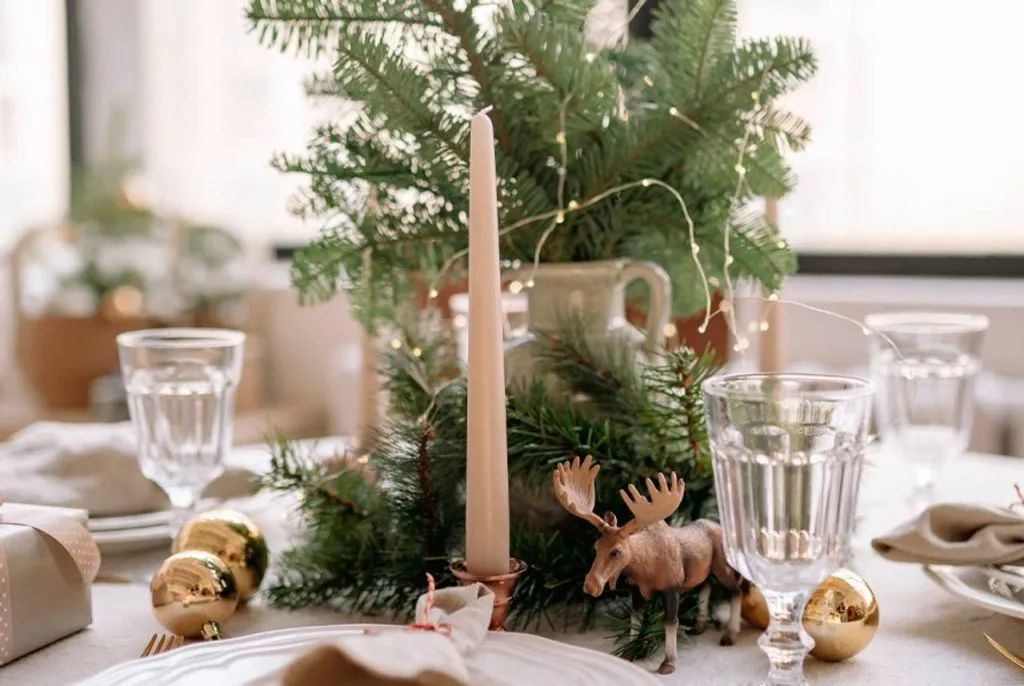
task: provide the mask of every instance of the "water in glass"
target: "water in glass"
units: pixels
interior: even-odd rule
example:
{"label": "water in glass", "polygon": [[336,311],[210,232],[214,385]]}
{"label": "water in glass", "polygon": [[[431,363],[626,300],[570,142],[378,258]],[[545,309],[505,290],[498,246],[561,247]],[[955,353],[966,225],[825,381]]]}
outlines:
{"label": "water in glass", "polygon": [[231,443],[233,408],[232,386],[223,371],[209,365],[181,363],[160,368],[136,370],[126,382],[131,413],[137,427],[139,439],[139,461],[144,474],[167,490],[182,489],[192,490],[209,483],[223,472],[222,457]]}
{"label": "water in glass", "polygon": [[704,386],[715,486],[726,554],[732,567],[759,587],[769,608],[771,624],[759,641],[771,664],[766,684],[804,684],[802,662],[814,643],[800,624],[805,601],[816,586],[842,565],[850,549],[871,404],[871,384],[863,380],[845,377],[774,374],[752,374],[712,378]]}
{"label": "water in glass", "polygon": [[717,494],[730,564],[746,578],[757,579],[771,589],[782,591],[800,591],[816,585],[842,564],[854,512],[856,491],[862,466],[863,444],[854,436],[833,431],[827,427],[795,427],[789,430],[771,425],[755,425],[744,428],[743,434],[715,445],[713,461]]}
{"label": "water in glass", "polygon": [[207,329],[167,329],[135,332],[119,336],[122,370],[132,419],[139,439],[139,461],[142,472],[168,493],[179,523],[183,522],[202,490],[223,471],[223,459],[232,442],[235,392],[240,376],[244,335],[238,332]]}

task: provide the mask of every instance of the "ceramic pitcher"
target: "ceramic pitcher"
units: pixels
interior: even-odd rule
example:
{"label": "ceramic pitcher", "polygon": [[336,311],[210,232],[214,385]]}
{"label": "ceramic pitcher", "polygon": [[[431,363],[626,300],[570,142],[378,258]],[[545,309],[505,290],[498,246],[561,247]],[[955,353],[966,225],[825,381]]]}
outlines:
{"label": "ceramic pitcher", "polygon": [[[534,273],[533,267],[527,267],[517,273],[516,277],[525,282],[532,277],[534,285],[524,291],[528,295],[527,334],[506,343],[506,375],[509,385],[519,388],[526,388],[536,376],[539,359],[536,346],[539,338],[558,335],[571,320],[582,322],[585,337],[596,345],[617,338],[622,339],[640,355],[655,349],[664,343],[664,329],[671,314],[671,282],[666,272],[655,263],[622,259],[618,260],[540,264]],[[645,330],[641,332],[627,320],[625,291],[628,284],[637,279],[645,280],[650,286],[650,299]]]}

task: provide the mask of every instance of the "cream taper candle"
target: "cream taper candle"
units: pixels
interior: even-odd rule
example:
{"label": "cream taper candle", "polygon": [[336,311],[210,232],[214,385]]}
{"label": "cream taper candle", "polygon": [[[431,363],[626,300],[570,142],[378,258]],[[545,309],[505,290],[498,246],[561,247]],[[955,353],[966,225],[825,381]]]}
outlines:
{"label": "cream taper candle", "polygon": [[485,111],[472,118],[470,139],[468,365],[466,520],[466,564],[470,573],[480,576],[502,574],[509,572],[509,505],[500,266],[499,261],[497,195],[493,127]]}

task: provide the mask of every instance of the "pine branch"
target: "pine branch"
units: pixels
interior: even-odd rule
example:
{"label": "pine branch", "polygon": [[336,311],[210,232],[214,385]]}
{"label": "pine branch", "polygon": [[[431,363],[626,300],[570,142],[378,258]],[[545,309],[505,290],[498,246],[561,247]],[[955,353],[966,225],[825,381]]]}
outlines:
{"label": "pine branch", "polygon": [[270,47],[276,47],[282,52],[292,50],[315,58],[334,49],[348,28],[355,25],[372,25],[407,24],[421,26],[440,26],[440,22],[425,14],[414,5],[396,0],[375,0],[371,3],[351,0],[250,0],[245,12],[252,30],[258,32],[260,44]]}

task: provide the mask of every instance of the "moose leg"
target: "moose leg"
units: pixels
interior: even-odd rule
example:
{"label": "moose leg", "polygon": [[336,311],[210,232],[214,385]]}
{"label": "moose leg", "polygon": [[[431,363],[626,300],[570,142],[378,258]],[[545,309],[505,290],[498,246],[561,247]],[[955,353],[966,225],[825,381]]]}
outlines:
{"label": "moose leg", "polygon": [[679,601],[679,589],[672,588],[664,592],[664,612],[665,654],[664,659],[657,671],[663,675],[671,674],[676,670],[677,654],[677,640],[679,621],[678,617]]}
{"label": "moose leg", "polygon": [[720,641],[720,645],[725,646],[730,646],[735,644],[740,627],[742,594],[738,589],[732,591],[730,597],[730,612],[727,625],[727,628]]}
{"label": "moose leg", "polygon": [[710,612],[709,608],[710,604],[711,584],[706,582],[701,587],[698,593],[698,614],[696,622],[690,633],[697,635],[702,634],[706,630]]}

